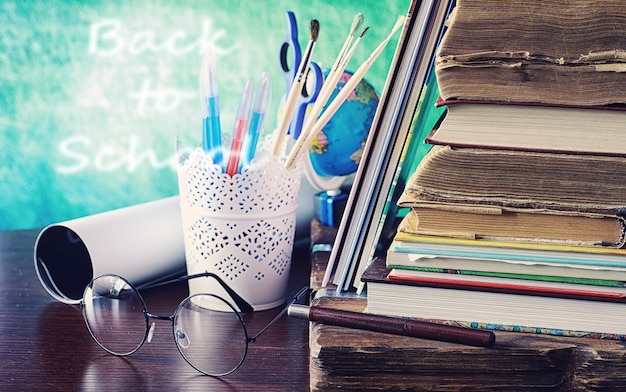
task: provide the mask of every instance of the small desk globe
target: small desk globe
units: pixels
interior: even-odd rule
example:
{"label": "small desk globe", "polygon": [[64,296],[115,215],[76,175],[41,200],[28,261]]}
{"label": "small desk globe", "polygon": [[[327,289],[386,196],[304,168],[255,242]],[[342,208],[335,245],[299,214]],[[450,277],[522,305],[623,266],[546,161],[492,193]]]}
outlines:
{"label": "small desk globe", "polygon": [[[379,98],[374,89],[367,81],[363,79],[313,141],[309,147],[309,156],[311,165],[315,173],[321,177],[336,177],[347,176],[356,172],[363,150],[368,133],[373,121],[378,104]],[[352,75],[352,72],[345,71],[328,101],[331,102]]]}

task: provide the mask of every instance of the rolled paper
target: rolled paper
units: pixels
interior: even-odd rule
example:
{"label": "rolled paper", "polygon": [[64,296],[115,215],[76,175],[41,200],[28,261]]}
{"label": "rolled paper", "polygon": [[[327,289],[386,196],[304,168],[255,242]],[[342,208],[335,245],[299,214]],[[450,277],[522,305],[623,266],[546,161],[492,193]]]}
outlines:
{"label": "rolled paper", "polygon": [[80,303],[84,289],[94,277],[107,273],[116,274],[125,278],[135,285],[151,282],[185,272],[185,253],[179,201],[179,197],[175,196],[49,225],[40,232],[34,245],[34,258],[35,268],[40,281],[50,295],[61,302],[72,304]]}

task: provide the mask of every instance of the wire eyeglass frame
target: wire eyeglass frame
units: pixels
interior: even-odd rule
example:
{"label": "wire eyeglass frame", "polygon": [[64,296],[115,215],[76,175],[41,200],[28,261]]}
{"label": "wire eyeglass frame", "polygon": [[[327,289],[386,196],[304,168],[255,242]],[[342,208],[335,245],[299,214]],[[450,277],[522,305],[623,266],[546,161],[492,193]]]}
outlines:
{"label": "wire eyeglass frame", "polygon": [[[253,307],[224,282],[218,275],[208,272],[182,276],[177,278],[136,287],[126,279],[118,275],[112,274],[101,275],[93,279],[85,289],[80,305],[85,323],[90,334],[95,342],[108,353],[118,356],[128,356],[138,351],[146,341],[150,342],[154,331],[155,323],[150,324],[150,320],[169,320],[172,327],[173,336],[178,350],[187,363],[199,372],[206,375],[218,377],[225,376],[237,370],[243,363],[247,355],[248,345],[252,343],[283,316],[291,305],[303,297],[308,291],[308,287],[304,287],[298,291],[284,308],[271,320],[253,336],[249,335],[244,321],[240,313],[250,313],[254,311]],[[240,361],[231,369],[218,372],[212,372],[201,369],[190,361],[182,350],[179,341],[180,337],[180,331],[176,332],[175,319],[184,305],[197,296],[210,296],[225,303],[236,314],[245,336],[244,342],[245,346]],[[105,346],[96,336],[92,330],[86,308],[86,297],[89,296],[94,282],[107,277],[119,279],[127,285],[140,301],[145,322],[145,332],[141,340],[134,349],[127,352],[117,352]],[[180,302],[173,314],[166,316],[157,315],[149,312],[144,299],[139,290],[159,287],[187,281],[203,277],[214,278],[226,292],[237,307],[239,311],[228,301],[216,295],[208,293],[202,293],[188,296]]]}

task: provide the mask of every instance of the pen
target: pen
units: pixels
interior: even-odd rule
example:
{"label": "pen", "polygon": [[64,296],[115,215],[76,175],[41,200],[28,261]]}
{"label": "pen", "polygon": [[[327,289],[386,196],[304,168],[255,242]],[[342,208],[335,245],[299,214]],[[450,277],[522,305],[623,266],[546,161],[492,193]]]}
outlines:
{"label": "pen", "polygon": [[248,124],[250,113],[250,109],[253,90],[253,84],[252,80],[248,80],[245,86],[239,105],[238,111],[235,120],[231,145],[226,171],[230,175],[232,176],[237,173],[239,167],[239,163],[242,146]]}
{"label": "pen", "polygon": [[240,163],[239,172],[243,166],[248,166],[254,157],[259,137],[263,130],[264,123],[267,106],[271,100],[272,89],[271,88],[271,78],[269,72],[264,72],[261,77],[259,89],[252,107],[252,113],[248,130],[244,143],[243,152],[243,158]]}
{"label": "pen", "polygon": [[202,101],[203,123],[203,129],[202,146],[204,151],[211,154],[214,164],[221,166],[223,165],[223,160],[220,117],[219,98],[216,80],[216,61],[212,51],[207,51],[202,61],[200,76],[200,89]]}
{"label": "pen", "polygon": [[449,342],[482,347],[492,347],[495,343],[495,335],[492,331],[478,330],[405,318],[384,316],[315,306],[293,304],[288,307],[288,315],[326,324],[398,335],[414,337],[432,340]]}

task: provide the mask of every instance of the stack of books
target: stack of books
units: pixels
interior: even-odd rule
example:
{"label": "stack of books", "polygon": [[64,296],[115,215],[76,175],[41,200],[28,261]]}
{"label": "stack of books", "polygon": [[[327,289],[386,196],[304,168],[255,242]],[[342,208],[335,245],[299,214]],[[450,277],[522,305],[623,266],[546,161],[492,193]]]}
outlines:
{"label": "stack of books", "polygon": [[626,331],[626,219],[626,89],[626,12],[619,3],[594,1],[477,1],[458,0],[437,53],[436,74],[441,96],[438,105],[445,106],[448,114],[426,140],[433,146],[407,182],[398,204],[408,210],[384,259],[376,259],[360,278],[367,283],[368,311],[452,322],[478,328],[625,339]]}

